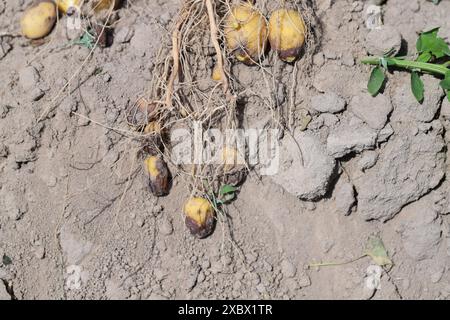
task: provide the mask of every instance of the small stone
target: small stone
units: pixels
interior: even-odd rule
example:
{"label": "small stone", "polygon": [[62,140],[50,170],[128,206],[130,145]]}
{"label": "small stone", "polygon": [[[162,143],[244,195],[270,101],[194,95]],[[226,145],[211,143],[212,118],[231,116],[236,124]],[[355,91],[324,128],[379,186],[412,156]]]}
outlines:
{"label": "small stone", "polygon": [[111,79],[111,75],[107,73],[106,72],[103,76],[103,81],[105,82],[109,82]]}
{"label": "small stone", "polygon": [[44,259],[45,255],[45,248],[41,246],[39,246],[35,248],[34,253],[36,257],[36,258],[40,259]]}
{"label": "small stone", "polygon": [[27,66],[19,71],[19,83],[24,91],[27,92],[33,90],[37,85],[40,79],[40,76],[37,70],[32,66]]}
{"label": "small stone", "polygon": [[172,234],[173,232],[173,227],[171,221],[168,219],[164,218],[161,222],[159,229],[160,233],[166,236],[168,236]]}
{"label": "small stone", "polygon": [[120,28],[115,35],[114,40],[118,43],[125,43],[130,42],[130,41],[134,35],[134,30],[126,26],[125,26],[121,28]]}
{"label": "small stone", "polygon": [[393,57],[400,52],[402,41],[402,37],[398,30],[392,26],[385,25],[380,28],[373,29],[367,34],[365,42],[365,47],[367,51],[370,55],[378,56],[382,56],[391,50],[392,50]]}
{"label": "small stone", "polygon": [[136,225],[139,227],[143,227],[145,223],[145,220],[141,218],[137,218],[136,221]]}
{"label": "small stone", "polygon": [[345,52],[342,57],[342,64],[346,66],[350,66],[350,67],[355,65],[355,60],[353,56],[350,52]]}
{"label": "small stone", "polygon": [[298,284],[300,288],[309,287],[311,285],[311,281],[309,276],[305,274],[303,275],[302,275],[298,281]]}
{"label": "small stone", "polygon": [[346,216],[350,214],[352,209],[356,202],[354,186],[347,182],[338,182],[335,188],[334,196],[336,209],[337,212]]}
{"label": "small stone", "polygon": [[163,211],[163,207],[160,205],[154,205],[152,209],[152,213],[156,216],[157,215]]}
{"label": "small stone", "polygon": [[312,97],[311,102],[311,108],[316,111],[324,113],[337,113],[343,111],[345,108],[346,104],[345,100],[344,100],[335,93],[331,92],[326,93],[322,94]]}
{"label": "small stone", "polygon": [[30,99],[33,101],[37,101],[41,99],[45,94],[45,92],[40,89],[41,88],[35,87],[30,93]]}
{"label": "small stone", "polygon": [[283,260],[280,265],[281,271],[281,272],[285,278],[291,278],[295,276],[296,272],[296,268],[291,262],[287,260]]}
{"label": "small stone", "polygon": [[314,65],[319,66],[317,67],[321,67],[325,62],[325,58],[323,53],[320,52],[318,53],[317,54],[313,56],[313,61]]}

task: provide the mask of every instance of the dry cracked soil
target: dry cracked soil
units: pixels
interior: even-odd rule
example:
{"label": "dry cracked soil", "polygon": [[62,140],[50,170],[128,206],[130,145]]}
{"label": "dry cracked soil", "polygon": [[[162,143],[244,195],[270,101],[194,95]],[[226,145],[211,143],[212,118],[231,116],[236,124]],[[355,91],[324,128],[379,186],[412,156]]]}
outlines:
{"label": "dry cracked soil", "polygon": [[[444,0],[437,5],[425,0],[388,0],[382,7],[383,25],[380,30],[368,30],[365,25],[368,0],[313,0],[314,10],[320,22],[321,35],[310,73],[296,83],[297,99],[294,104],[294,115],[308,110],[311,120],[306,129],[280,138],[280,171],[272,176],[250,175],[240,189],[236,200],[227,206],[228,219],[218,221],[215,232],[203,241],[192,237],[185,228],[182,207],[190,193],[189,186],[175,174],[170,195],[162,198],[152,196],[138,159],[139,143],[126,135],[125,109],[149,87],[158,49],[180,7],[180,0],[128,0],[117,13],[112,44],[105,48],[95,48],[89,58],[90,48],[73,44],[74,36],[64,27],[66,17],[62,17],[46,41],[36,44],[20,36],[19,19],[31,0],[0,0],[0,299],[408,299],[448,299],[450,295],[450,185],[449,180],[450,105],[439,86],[439,80],[427,75],[423,78],[426,90],[424,104],[417,104],[410,91],[408,73],[393,70],[382,93],[373,99],[366,90],[370,69],[358,63],[362,57],[395,47],[404,53],[413,54],[418,32],[437,26],[441,26],[440,35],[450,42],[450,1]],[[253,89],[242,92],[246,102],[242,125],[247,128],[262,127],[269,119],[267,106],[262,102],[267,96],[258,69],[236,64],[234,73],[244,85]],[[369,286],[374,263],[369,256],[340,266],[310,267],[311,263],[351,261],[362,254],[371,234],[381,238],[394,265],[379,272],[379,287]],[[299,163],[295,145],[303,149],[303,162]],[[291,79],[281,79],[281,87],[290,88]],[[281,89],[279,94],[281,101],[287,90]]]}

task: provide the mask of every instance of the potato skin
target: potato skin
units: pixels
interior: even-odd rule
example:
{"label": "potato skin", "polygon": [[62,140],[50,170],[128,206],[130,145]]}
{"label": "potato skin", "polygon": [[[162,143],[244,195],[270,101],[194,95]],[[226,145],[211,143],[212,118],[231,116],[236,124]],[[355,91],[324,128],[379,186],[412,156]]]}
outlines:
{"label": "potato skin", "polygon": [[300,12],[295,10],[280,9],[273,12],[269,20],[269,41],[272,49],[278,53],[280,59],[286,62],[294,62],[298,57],[304,44],[307,30],[306,26]]}
{"label": "potato skin", "polygon": [[200,197],[191,197],[186,203],[184,207],[185,223],[191,234],[195,236],[200,239],[202,239],[210,235],[213,231],[215,223],[212,206],[208,200]]}
{"label": "potato skin", "polygon": [[170,185],[171,179],[170,172],[166,164],[160,157],[156,156],[150,156],[145,159],[145,164],[146,170],[149,176],[149,186],[152,194],[158,197],[164,196],[168,194],[170,190]]}
{"label": "potato skin", "polygon": [[225,22],[225,38],[227,46],[234,54],[238,60],[248,65],[252,65],[259,61],[259,59],[264,53],[267,47],[267,41],[268,33],[266,20],[259,11],[254,8],[250,3],[234,6],[231,11],[227,16]]}
{"label": "potato skin", "polygon": [[44,37],[48,35],[52,29],[56,21],[56,7],[54,3],[50,1],[44,1],[26,10],[23,15],[20,22],[22,34],[26,37],[30,39],[39,39]]}

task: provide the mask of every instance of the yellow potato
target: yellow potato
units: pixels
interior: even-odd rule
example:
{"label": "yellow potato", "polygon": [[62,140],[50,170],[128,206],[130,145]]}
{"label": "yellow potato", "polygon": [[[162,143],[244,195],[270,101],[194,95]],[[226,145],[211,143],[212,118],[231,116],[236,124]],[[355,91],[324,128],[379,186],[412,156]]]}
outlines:
{"label": "yellow potato", "polygon": [[199,238],[204,238],[211,234],[213,230],[214,225],[214,221],[213,208],[208,200],[200,197],[191,197],[186,203],[184,207],[184,213],[186,217],[185,223],[188,228],[192,234]]}
{"label": "yellow potato", "polygon": [[121,2],[121,0],[94,0],[92,4],[92,7],[96,13],[101,11],[110,9],[111,5],[113,6],[113,9],[117,9],[119,6]]}
{"label": "yellow potato", "polygon": [[56,0],[56,4],[57,4],[59,10],[64,13],[69,15],[74,13],[75,8],[79,8],[82,3],[82,0]]}
{"label": "yellow potato", "polygon": [[229,50],[233,51],[237,59],[242,62],[249,65],[257,63],[267,47],[267,39],[268,33],[266,20],[258,10],[250,4],[250,3],[238,5],[232,8],[230,13],[226,17],[224,30],[226,43]]}
{"label": "yellow potato", "polygon": [[54,3],[50,1],[46,1],[38,4],[26,10],[23,15],[20,22],[22,34],[26,37],[30,39],[37,39],[42,38],[48,35],[52,29],[55,23],[56,19],[56,8]]}
{"label": "yellow potato", "polygon": [[269,41],[272,49],[277,52],[281,60],[288,62],[292,62],[298,58],[305,41],[307,29],[302,16],[300,12],[295,10],[280,9],[273,12],[269,20]]}

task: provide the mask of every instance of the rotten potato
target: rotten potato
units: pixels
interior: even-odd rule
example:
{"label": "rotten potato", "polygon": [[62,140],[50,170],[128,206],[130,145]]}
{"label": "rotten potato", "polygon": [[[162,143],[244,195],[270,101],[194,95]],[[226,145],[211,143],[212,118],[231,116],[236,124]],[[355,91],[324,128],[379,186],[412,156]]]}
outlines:
{"label": "rotten potato", "polygon": [[191,234],[201,239],[206,237],[211,234],[214,228],[214,220],[213,208],[208,200],[200,197],[192,197],[184,204],[185,223]]}
{"label": "rotten potato", "polygon": [[126,114],[126,120],[130,126],[137,130],[143,130],[155,117],[157,113],[158,106],[155,102],[150,102],[144,98],[140,98],[132,105],[127,109]]}
{"label": "rotten potato", "polygon": [[219,173],[220,171],[219,179],[221,177],[222,183],[235,186],[240,185],[245,179],[247,174],[247,170],[245,164],[243,156],[235,147],[231,146],[224,146],[221,151],[220,155],[220,159],[221,163]]}
{"label": "rotten potato", "polygon": [[232,51],[237,59],[238,60],[246,64],[251,65],[257,63],[267,48],[267,40],[268,36],[267,23],[264,17],[254,6],[249,3],[243,3],[232,8],[225,20],[225,38],[228,49]]}
{"label": "rotten potato", "polygon": [[269,20],[269,40],[271,48],[277,52],[280,59],[290,63],[296,60],[299,56],[305,41],[307,30],[304,20],[300,12],[296,10],[280,9],[273,12]]}
{"label": "rotten potato", "polygon": [[55,24],[56,20],[56,7],[54,3],[50,1],[43,1],[34,6],[27,9],[24,13],[20,21],[21,28],[22,34],[26,37],[30,39],[39,39],[44,37],[48,35],[51,31]]}
{"label": "rotten potato", "polygon": [[154,195],[159,197],[164,196],[168,194],[170,190],[170,185],[171,179],[169,170],[166,163],[158,156],[152,156],[154,155],[146,157],[145,161],[145,167],[149,177],[149,186],[151,191]]}

